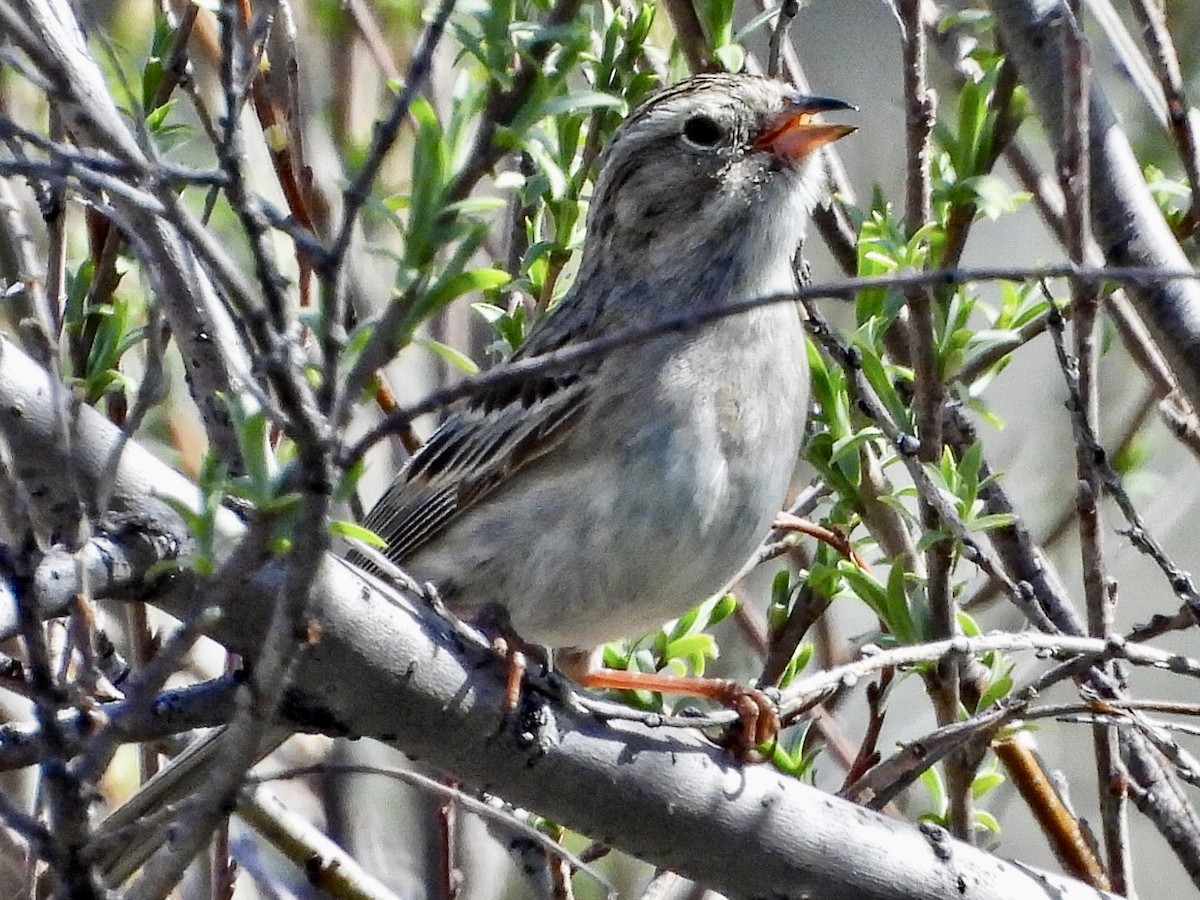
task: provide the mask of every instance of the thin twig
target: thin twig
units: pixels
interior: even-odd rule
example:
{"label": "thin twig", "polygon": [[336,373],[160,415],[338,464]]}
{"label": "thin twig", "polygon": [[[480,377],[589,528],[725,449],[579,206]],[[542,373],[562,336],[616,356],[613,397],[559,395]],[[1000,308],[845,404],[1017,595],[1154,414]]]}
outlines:
{"label": "thin twig", "polygon": [[431,70],[433,58],[456,0],[442,0],[431,22],[422,33],[408,70],[407,79],[386,118],[376,125],[371,144],[363,167],[343,192],[344,204],[341,224],[329,249],[317,266],[318,275],[327,283],[325,318],[330,324],[326,329],[322,407],[330,411],[331,421],[339,425],[346,421],[354,400],[358,398],[374,372],[393,356],[396,337],[381,323],[376,328],[353,369],[342,379],[338,377],[338,352],[333,343],[333,324],[345,321],[347,278],[344,263],[354,228],[387,153],[395,142],[413,101],[418,97]]}
{"label": "thin twig", "polygon": [[1136,549],[1148,556],[1155,562],[1166,577],[1171,588],[1188,606],[1196,620],[1200,622],[1200,594],[1191,573],[1176,564],[1149,531],[1147,524],[1134,505],[1125,490],[1120,476],[1107,461],[1108,457],[1097,437],[1093,425],[1078,415],[1077,407],[1081,401],[1078,380],[1073,373],[1072,361],[1068,358],[1062,343],[1060,322],[1052,328],[1059,360],[1067,379],[1077,432],[1076,439],[1079,452],[1089,458],[1099,484],[1117,503],[1129,524],[1129,528],[1124,532]]}
{"label": "thin twig", "polygon": [[[530,43],[511,78],[511,87],[502,91],[497,84],[490,93],[466,164],[454,177],[446,189],[446,203],[454,203],[465,199],[484,174],[490,171],[507,150],[505,145],[497,145],[495,138],[500,129],[508,126],[528,101],[536,84],[539,68],[555,45],[554,33],[574,20],[582,7],[582,0],[557,0],[543,21],[540,35]],[[690,0],[673,0],[687,4]]]}
{"label": "thin twig", "polygon": [[[932,217],[931,199],[930,147],[935,113],[934,98],[927,84],[927,49],[922,0],[899,0],[897,6],[901,22],[906,126],[907,175],[905,213],[906,236],[911,240]],[[920,445],[917,453],[924,464],[935,464],[941,459],[943,443],[941,424],[945,390],[938,364],[932,290],[927,287],[916,287],[904,292],[908,309],[908,354],[914,369],[915,414]],[[933,638],[948,639],[958,633],[957,610],[950,589],[953,544],[948,540],[938,540],[926,548],[926,594]],[[950,831],[962,840],[970,840],[973,816],[970,787],[972,776],[962,756],[947,758],[946,775]],[[927,685],[940,726],[958,719],[960,674],[956,657],[946,657],[930,675]],[[938,532],[943,525],[931,499],[922,494],[918,504],[922,528],[927,533]]]}
{"label": "thin twig", "polygon": [[248,786],[239,797],[237,811],[240,818],[304,872],[306,880],[322,894],[344,900],[395,900],[396,896],[361,866],[358,861],[304,818],[289,809],[263,787]]}
{"label": "thin twig", "polygon": [[1153,822],[1170,846],[1194,885],[1200,885],[1200,819],[1177,779],[1160,777],[1159,768],[1167,763],[1139,731],[1121,728],[1118,735],[1122,757],[1129,769],[1130,775],[1129,787],[1131,798],[1139,810]]}
{"label": "thin twig", "polygon": [[1191,189],[1192,200],[1185,224],[1185,233],[1194,233],[1200,226],[1200,147],[1186,95],[1178,57],[1166,20],[1165,11],[1160,0],[1130,0],[1130,5],[1143,30],[1143,35],[1166,102],[1166,118]]}
{"label": "thin twig", "polygon": [[1097,660],[1122,659],[1134,665],[1157,668],[1200,680],[1200,660],[1126,640],[1115,635],[1104,640],[1088,637],[1065,635],[1053,635],[1025,631],[1018,633],[999,633],[972,637],[961,635],[948,640],[882,649],[873,645],[864,646],[855,660],[795,680],[783,694],[780,703],[781,715],[786,716],[802,705],[841,689],[853,686],[875,673],[891,667],[902,669],[938,660],[952,654],[971,658],[987,652],[1032,652],[1064,661],[1060,666],[1041,675],[1031,683],[1032,691],[1017,691],[1000,705],[1007,707],[1019,700],[1024,703],[1053,684],[1076,676],[1078,666],[1093,666]]}
{"label": "thin twig", "polygon": [[[1084,0],[1084,6],[1103,32],[1116,59],[1115,67],[1134,87],[1155,119],[1162,125],[1167,125],[1167,111],[1163,96],[1155,79],[1155,74],[1145,56],[1140,50],[1119,12],[1110,0]],[[1136,9],[1136,2],[1131,4]]]}
{"label": "thin twig", "polygon": [[312,766],[293,768],[249,779],[251,785],[272,781],[287,780],[318,774],[348,774],[375,775],[400,781],[419,788],[434,796],[451,800],[472,813],[490,821],[499,822],[518,831],[521,835],[537,844],[550,856],[566,861],[577,870],[589,875],[605,890],[610,900],[615,900],[615,889],[606,878],[568,849],[544,833],[515,817],[510,810],[497,807],[468,793],[457,787],[445,784],[411,769],[399,769],[365,765],[320,763]]}
{"label": "thin twig", "polygon": [[679,46],[693,74],[716,71],[720,70],[721,66],[712,55],[709,42],[698,17],[692,0],[664,0],[663,4],[674,29]]}
{"label": "thin twig", "polygon": [[[14,560],[2,559],[3,579],[11,583],[16,598],[28,668],[28,681],[34,702],[34,712],[39,728],[42,750],[39,756],[41,781],[47,804],[49,841],[38,840],[33,845],[49,863],[53,875],[65,894],[85,900],[102,896],[98,883],[82,852],[88,833],[88,808],[85,785],[67,769],[66,760],[70,758],[69,743],[58,717],[62,693],[54,672],[45,632],[35,609],[32,586],[22,579]],[[24,817],[14,815],[4,817],[18,827],[23,823]],[[34,838],[40,833],[30,827],[21,829],[27,838]]]}
{"label": "thin twig", "polygon": [[[420,94],[431,72],[433,59],[456,0],[441,0],[430,23],[422,32],[408,69],[406,81],[385,119],[376,124],[371,143],[362,167],[343,191],[343,210],[340,224],[326,253],[318,260],[317,274],[330,285],[329,308],[324,311],[326,320],[332,324],[344,322],[346,302],[346,275],[344,265],[355,226],[386,156],[396,141],[413,102]],[[348,411],[347,398],[357,398],[371,372],[358,372],[339,394],[330,395],[325,408],[333,410],[333,421],[342,422]],[[331,391],[338,382],[336,375],[338,355],[334,346],[325,347],[325,391]],[[383,340],[377,331],[374,339]]]}
{"label": "thin twig", "polygon": [[779,6],[779,12],[768,42],[768,51],[767,74],[771,77],[775,77],[779,74],[780,58],[782,50],[782,41],[792,21],[798,13],[800,7],[799,0],[782,0]]}

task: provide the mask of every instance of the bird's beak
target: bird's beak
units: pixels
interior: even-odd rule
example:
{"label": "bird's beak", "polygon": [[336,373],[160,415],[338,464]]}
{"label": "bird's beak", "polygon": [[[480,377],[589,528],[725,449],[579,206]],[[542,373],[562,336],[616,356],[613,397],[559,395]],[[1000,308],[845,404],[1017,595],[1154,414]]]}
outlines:
{"label": "bird's beak", "polygon": [[754,149],[767,151],[780,159],[792,162],[799,162],[816,150],[855,131],[857,127],[840,124],[832,124],[813,121],[813,117],[816,113],[855,109],[852,105],[836,100],[817,97],[804,97],[796,100],[786,109],[767,124],[753,142]]}

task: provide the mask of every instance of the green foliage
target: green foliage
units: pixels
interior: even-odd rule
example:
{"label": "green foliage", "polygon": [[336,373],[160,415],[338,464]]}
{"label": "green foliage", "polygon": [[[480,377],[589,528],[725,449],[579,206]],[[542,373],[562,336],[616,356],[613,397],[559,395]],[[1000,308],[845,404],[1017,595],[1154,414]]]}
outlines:
{"label": "green foliage", "polygon": [[299,508],[300,495],[293,484],[287,467],[279,469],[279,463],[287,460],[291,454],[290,445],[283,441],[272,451],[269,420],[263,410],[249,412],[235,402],[227,402],[227,406],[237,434],[244,474],[227,479],[225,489],[229,496],[242,500],[253,509],[259,521],[271,528],[270,551],[279,556],[291,548],[292,519]]}
{"label": "green foliage", "polygon": [[142,341],[145,336],[145,328],[133,325],[134,310],[132,301],[118,297],[111,304],[96,308],[92,314],[96,326],[82,379],[88,404],[95,403],[112,391],[133,389],[134,384],[117,368],[124,353]]}
{"label": "green foliage", "polygon": [[[416,328],[455,299],[472,293],[486,297],[473,305],[496,327],[500,350],[510,353],[523,339],[529,325],[515,303],[505,310],[497,288],[538,296],[543,307],[563,293],[569,283],[557,277],[582,238],[586,188],[594,174],[597,151],[630,108],[656,86],[655,76],[643,64],[644,45],[653,22],[654,6],[642,5],[631,13],[605,3],[583,9],[573,21],[557,26],[540,25],[546,11],[540,3],[511,1],[459,7],[451,26],[462,48],[453,104],[442,120],[425,99],[415,100],[411,112],[418,126],[412,147],[410,189],[372,206],[404,236],[395,296],[409,307],[400,329],[401,344],[410,341]],[[497,152],[521,152],[529,165],[518,171],[503,171],[495,182],[502,196],[447,203],[447,193],[479,152],[474,136],[481,116],[497,117],[493,141]],[[504,207],[509,196],[530,212],[524,223],[525,250],[516,270],[505,273],[493,267],[467,268]],[[510,60],[519,58],[530,79],[519,82]]]}
{"label": "green foliage", "polygon": [[814,781],[816,772],[815,764],[822,751],[822,744],[807,741],[813,724],[813,719],[806,719],[788,734],[780,738],[769,750],[769,760],[772,765],[785,774],[810,784]]}
{"label": "green foliage", "polygon": [[[911,238],[906,237],[904,226],[895,218],[891,205],[877,192],[872,207],[861,219],[857,248],[859,277],[871,277],[896,274],[906,269],[922,269],[929,256],[929,241],[940,232],[933,222],[922,228]],[[904,304],[903,292],[889,288],[869,288],[858,292],[855,309],[856,321],[862,324],[876,318],[890,324]]]}
{"label": "green foliage", "polygon": [[216,572],[216,516],[227,495],[228,472],[215,454],[206,454],[197,481],[199,496],[198,508],[194,509],[182,502],[170,497],[163,498],[182,518],[193,540],[193,550],[187,562],[189,568],[205,578]]}
{"label": "green foliage", "polygon": [[165,58],[169,53],[175,38],[174,33],[165,17],[156,13],[150,54],[143,68],[141,82],[141,103],[142,109],[152,113],[157,107],[154,98],[163,79]]}
{"label": "green foliage", "polygon": [[189,567],[201,575],[210,576],[216,573],[217,513],[228,498],[236,498],[253,511],[258,523],[270,529],[269,550],[276,555],[286,553],[291,547],[291,519],[298,506],[299,496],[291,485],[287,472],[276,472],[277,457],[287,458],[288,450],[272,451],[269,439],[269,420],[262,410],[250,412],[237,402],[226,400],[226,408],[234,425],[244,469],[243,475],[233,476],[215,454],[205,454],[198,480],[199,500],[196,510],[170,498],[166,500],[183,518],[195,541],[195,551],[189,561]]}
{"label": "green foliage", "polygon": [[[1012,524],[1013,516],[1005,514],[984,514],[984,502],[980,495],[982,489],[996,479],[994,474],[981,479],[979,471],[983,461],[981,444],[975,443],[959,461],[948,447],[944,448],[939,466],[927,465],[926,469],[937,488],[948,499],[958,518],[968,532],[983,532]],[[948,527],[925,531],[920,538],[918,549],[923,550],[939,542],[954,542],[954,534]],[[894,503],[897,509],[916,520],[910,510],[902,504]]]}
{"label": "green foliage", "polygon": [[901,565],[891,565],[887,584],[881,583],[871,574],[861,569],[852,563],[844,561],[838,564],[841,573],[856,596],[863,602],[867,604],[879,619],[887,634],[901,644],[919,643],[929,639],[929,624],[927,607],[909,596],[909,580]]}
{"label": "green foliage", "polygon": [[[861,277],[884,276],[938,267],[952,246],[957,260],[966,230],[976,221],[1012,214],[1027,198],[991,172],[1000,145],[1025,115],[1025,91],[1004,85],[1003,58],[979,44],[962,63],[968,77],[955,102],[940,104],[932,166],[932,217],[912,234],[879,189],[868,208],[849,212],[858,229],[857,268]],[[976,573],[973,565],[963,567],[964,549],[951,527],[925,531],[917,514],[916,491],[899,475],[901,485],[875,497],[877,482],[863,483],[868,457],[884,474],[899,467],[896,449],[854,403],[846,372],[812,346],[809,350],[815,411],[803,455],[833,492],[821,520],[850,534],[861,527],[867,503],[879,502],[897,511],[920,551],[940,542],[951,548],[951,593],[959,596]],[[1023,331],[1045,319],[1051,304],[1038,285],[1001,282],[984,292],[974,285],[943,285],[928,289],[932,303],[936,372],[951,394],[986,420],[1000,425],[984,404],[984,392],[1027,339]],[[848,561],[822,545],[804,578],[820,594],[866,605],[879,622],[879,633],[862,637],[886,646],[922,643],[933,637],[925,584],[896,561],[886,561],[886,578]],[[908,338],[899,321],[908,299],[902,289],[875,287],[856,293],[852,327],[842,331],[850,346],[853,364],[901,431],[920,438],[913,409],[913,372],[889,352]],[[981,533],[1011,524],[1011,516],[987,514],[983,493],[996,474],[985,474],[982,446],[976,443],[959,457],[946,447],[937,463],[924,466],[938,491],[968,532]],[[973,713],[992,706],[1012,691],[1012,662],[1001,653],[988,653],[978,659],[987,668]],[[796,586],[782,574],[773,583],[769,616],[772,625],[782,621]],[[946,802],[939,774],[933,769],[924,776],[933,801],[932,820],[945,822]],[[958,25],[987,33],[991,16],[970,11],[959,15]],[[991,771],[979,774],[974,790],[982,796],[1001,780]],[[963,634],[978,634],[978,627],[968,615],[959,614]],[[981,811],[976,825],[996,831],[994,818]],[[869,557],[874,538],[863,536],[855,544]],[[918,673],[931,671],[930,663],[914,667]]]}
{"label": "green foliage", "polygon": [[772,635],[778,634],[784,625],[789,615],[794,595],[799,583],[794,583],[788,570],[784,569],[777,572],[772,582],[770,598],[767,614],[767,621],[768,633]]}
{"label": "green foliage", "polygon": [[[1013,686],[1012,674],[1015,664],[1005,655],[994,650],[980,655],[977,661],[986,668],[987,673],[978,679],[985,686],[971,712],[978,713],[988,709],[1011,693]],[[979,637],[983,633],[975,621],[968,613],[960,611],[958,615],[958,622],[961,632],[968,637]]]}
{"label": "green foliage", "polygon": [[1191,203],[1191,188],[1186,178],[1177,179],[1169,177],[1157,166],[1147,165],[1144,170],[1145,180],[1158,207],[1172,229],[1178,231],[1183,225]]}
{"label": "green foliage", "polygon": [[[921,821],[935,823],[945,828],[949,827],[949,802],[944,782],[938,768],[932,767],[921,773],[921,781],[927,792],[930,810],[920,816]],[[972,781],[971,790],[973,799],[978,802],[1005,782],[1004,776],[997,771],[993,760],[976,774]],[[981,808],[975,808],[973,812],[973,827],[978,831],[984,831],[998,836],[1001,830],[999,822],[992,814]]]}
{"label": "green foliage", "polygon": [[523,343],[530,325],[525,308],[514,295],[508,310],[504,309],[494,304],[482,302],[472,304],[472,309],[478,313],[495,331],[497,338],[488,349],[504,357],[510,356]]}
{"label": "green foliage", "polygon": [[[774,642],[779,636],[793,609],[801,590],[806,589],[814,599],[833,599],[843,588],[844,584],[835,562],[831,561],[828,554],[819,552],[811,571],[799,572],[794,575],[785,569],[777,572],[772,582],[770,600],[767,611],[767,630],[769,638]],[[785,691],[795,678],[806,669],[813,656],[813,644],[803,641],[797,646],[779,678],[777,687]]]}
{"label": "green foliage", "polygon": [[[1000,296],[998,304],[987,303],[972,295],[972,311],[984,315],[989,327],[966,328],[967,335],[957,341],[947,359],[946,377],[952,378],[962,369],[968,366],[974,368],[979,359],[991,357],[997,349],[1017,350],[1022,344],[1020,329],[1046,315],[1051,305],[1037,284],[1006,282],[998,282]],[[1011,355],[1004,355],[972,380],[967,389],[971,398],[977,398],[991,382],[1011,361]]]}
{"label": "green foliage", "polygon": [[128,350],[140,344],[145,337],[144,310],[140,299],[118,295],[108,304],[88,308],[87,297],[93,286],[94,263],[86,258],[67,279],[67,300],[64,312],[65,331],[75,342],[84,343],[86,334],[91,338],[84,348],[86,352],[82,371],[71,373],[74,383],[81,387],[87,404],[96,404],[113,392],[133,390],[135,383],[120,370],[121,359]]}
{"label": "green foliage", "polygon": [[727,71],[740,72],[745,64],[745,49],[735,40],[733,28],[734,9],[735,5],[733,0],[699,0],[696,5],[698,14],[710,41],[713,55]]}
{"label": "green foliage", "polygon": [[[974,75],[965,82],[958,96],[957,119],[953,126],[944,119],[935,123],[934,136],[941,150],[932,160],[934,176],[933,202],[936,206],[955,207],[975,206],[978,215],[993,219],[1003,214],[1014,212],[1030,195],[1015,191],[990,171],[997,152],[995,142],[1002,115],[1018,122],[1024,117],[1028,100],[1023,88],[1017,88],[1001,107],[997,89],[1003,57],[979,47],[969,57]],[[942,221],[948,217],[948,210],[942,210],[934,216]]]}
{"label": "green foliage", "polygon": [[357,540],[377,549],[385,549],[388,542],[374,532],[356,523],[344,520],[336,520],[330,523],[330,533],[346,538]]}

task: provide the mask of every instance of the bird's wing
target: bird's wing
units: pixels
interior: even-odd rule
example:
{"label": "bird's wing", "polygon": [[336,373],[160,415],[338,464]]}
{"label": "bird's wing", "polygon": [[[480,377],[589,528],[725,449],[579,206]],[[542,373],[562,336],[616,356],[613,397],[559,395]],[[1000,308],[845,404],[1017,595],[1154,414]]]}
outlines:
{"label": "bird's wing", "polygon": [[[557,448],[584,416],[591,392],[585,368],[536,376],[515,383],[501,384],[475,396],[455,411],[419,450],[373,508],[363,524],[389,542],[384,555],[399,564],[439,534],[457,518],[496,489],[527,464]],[[558,328],[536,330],[517,356],[528,359],[570,343],[577,337],[576,329]]]}

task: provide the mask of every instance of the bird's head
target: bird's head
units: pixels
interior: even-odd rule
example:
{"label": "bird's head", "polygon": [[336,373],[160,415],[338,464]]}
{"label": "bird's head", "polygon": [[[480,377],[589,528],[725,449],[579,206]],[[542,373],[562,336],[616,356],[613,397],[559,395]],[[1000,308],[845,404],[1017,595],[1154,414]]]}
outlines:
{"label": "bird's head", "polygon": [[697,76],[658,93],[637,108],[619,128],[603,154],[589,212],[584,266],[613,266],[619,271],[645,276],[648,271],[668,279],[691,272],[704,260],[710,269],[729,255],[734,266],[788,265],[802,237],[807,214],[824,191],[824,178],[814,151],[854,130],[851,126],[814,121],[816,114],[853,108],[840,101],[802,95],[786,84],[758,76],[722,74]]}

